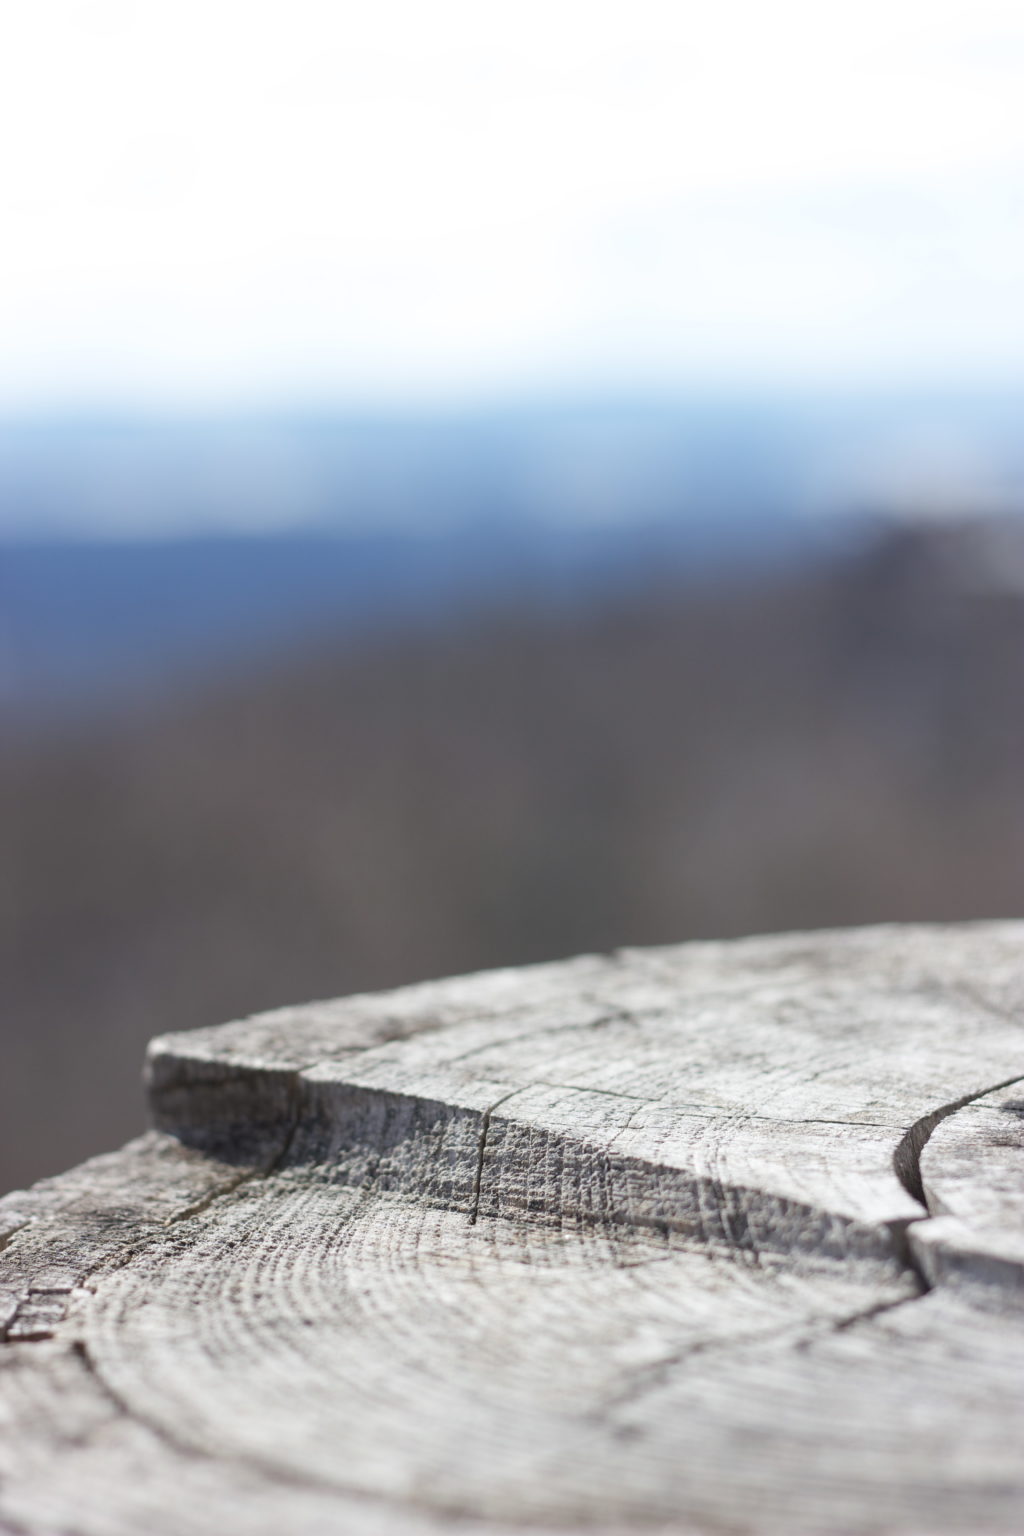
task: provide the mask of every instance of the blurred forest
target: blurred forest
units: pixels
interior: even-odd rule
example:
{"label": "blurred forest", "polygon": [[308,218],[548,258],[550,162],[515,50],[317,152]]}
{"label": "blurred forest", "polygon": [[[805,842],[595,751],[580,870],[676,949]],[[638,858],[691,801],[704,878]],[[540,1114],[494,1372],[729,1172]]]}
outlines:
{"label": "blurred forest", "polygon": [[0,762],[0,821],[3,827],[0,952],[5,1028],[0,1098],[0,1190],[59,1169],[142,1128],[139,1064],[148,1037],[279,1005],[443,974],[624,945],[893,919],[955,919],[1024,914],[1024,531],[1018,522],[889,526],[832,563],[681,586],[668,578],[567,611],[518,608],[320,647],[91,726],[12,737]]}

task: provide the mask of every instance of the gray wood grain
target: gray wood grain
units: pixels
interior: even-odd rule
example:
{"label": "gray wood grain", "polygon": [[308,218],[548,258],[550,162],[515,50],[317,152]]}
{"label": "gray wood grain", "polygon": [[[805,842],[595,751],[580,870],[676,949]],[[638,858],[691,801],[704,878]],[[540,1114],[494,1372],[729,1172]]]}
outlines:
{"label": "gray wood grain", "polygon": [[1024,923],[948,928],[882,928],[638,951],[446,981],[296,1009],[154,1041],[146,1068],[155,1130],[126,1148],[0,1204],[0,1525],[31,1533],[387,1532],[552,1530],[576,1527],[684,1532],[1009,1532],[1024,1526]]}

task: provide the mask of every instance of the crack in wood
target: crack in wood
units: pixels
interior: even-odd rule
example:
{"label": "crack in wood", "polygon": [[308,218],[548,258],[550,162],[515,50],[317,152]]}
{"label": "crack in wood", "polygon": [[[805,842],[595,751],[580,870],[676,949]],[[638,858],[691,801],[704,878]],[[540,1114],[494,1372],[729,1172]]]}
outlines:
{"label": "crack in wood", "polygon": [[486,1148],[492,1114],[500,1107],[523,1090],[515,1089],[501,1097],[484,1111],[481,1118],[481,1126],[472,1189],[469,1221],[471,1225],[476,1225],[479,1211]]}
{"label": "crack in wood", "polygon": [[924,1149],[937,1126],[946,1118],[978,1100],[1024,1081],[1024,1074],[1019,1074],[964,1095],[927,1113],[914,1122],[903,1135],[893,1155],[894,1170],[904,1188],[931,1216],[921,1174],[921,1160]]}

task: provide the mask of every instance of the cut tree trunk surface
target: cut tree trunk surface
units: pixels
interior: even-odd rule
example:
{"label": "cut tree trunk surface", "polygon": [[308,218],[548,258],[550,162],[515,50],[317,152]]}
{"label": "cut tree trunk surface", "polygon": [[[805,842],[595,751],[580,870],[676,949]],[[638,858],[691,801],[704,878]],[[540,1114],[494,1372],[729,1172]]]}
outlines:
{"label": "cut tree trunk surface", "polygon": [[639,950],[474,976],[284,1011],[152,1042],[147,1071],[155,1130],[124,1148],[0,1203],[0,1529],[50,1536],[223,1536],[227,1533],[424,1536],[457,1526],[467,1536],[576,1528],[686,1532],[1016,1532],[1024,1529],[1024,923],[882,928]]}

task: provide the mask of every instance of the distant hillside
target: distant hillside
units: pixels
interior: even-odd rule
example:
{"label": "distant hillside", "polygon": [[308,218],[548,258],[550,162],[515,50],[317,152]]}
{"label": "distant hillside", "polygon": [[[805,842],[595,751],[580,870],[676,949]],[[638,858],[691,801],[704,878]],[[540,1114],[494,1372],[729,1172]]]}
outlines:
{"label": "distant hillside", "polygon": [[653,573],[670,571],[680,582],[703,581],[716,573],[762,570],[822,557],[843,531],[838,523],[824,526],[762,512],[709,519],[677,519],[600,527],[489,519],[422,532],[276,534],[264,537],[194,537],[152,541],[0,542],[0,713],[10,720],[56,720],[194,683],[199,674],[263,663],[317,639],[339,639],[445,622],[501,605],[566,608],[644,585]]}
{"label": "distant hillside", "polygon": [[615,945],[897,918],[947,919],[1024,914],[1024,607],[1019,529],[897,533],[841,563],[745,576],[707,588],[665,577],[574,606],[516,608],[293,654],[179,702],[138,710],[101,730],[10,746],[0,764],[0,951],[5,1069],[0,1078],[0,1185],[52,1170],[119,1140],[141,1122],[137,1075],[144,1041],[156,1031],[198,1025],[289,1001]]}

